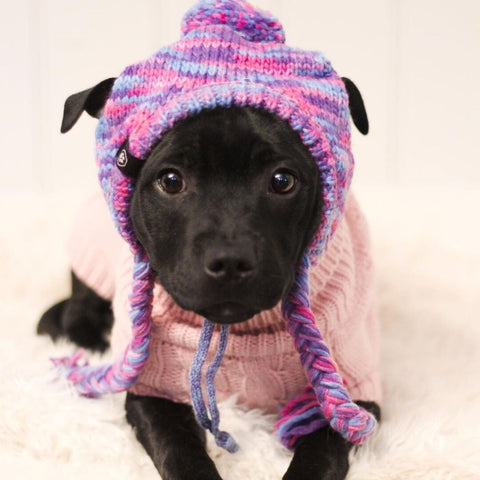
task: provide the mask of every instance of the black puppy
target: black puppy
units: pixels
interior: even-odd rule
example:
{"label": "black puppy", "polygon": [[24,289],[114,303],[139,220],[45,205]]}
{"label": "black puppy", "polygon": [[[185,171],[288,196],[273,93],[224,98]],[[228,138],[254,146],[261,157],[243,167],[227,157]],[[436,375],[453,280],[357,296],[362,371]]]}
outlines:
{"label": "black puppy", "polygon": [[[193,311],[219,324],[228,324],[245,321],[257,313],[275,306],[290,287],[302,255],[319,225],[323,206],[317,167],[305,146],[288,124],[269,112],[247,108],[231,107],[202,112],[176,124],[153,149],[147,159],[135,186],[130,211],[136,235],[148,254],[149,261],[164,287],[181,308]],[[205,449],[205,432],[197,423],[190,406],[155,397],[147,397],[128,393],[126,401],[127,418],[164,480],[219,480],[220,476]],[[72,296],[45,312],[38,326],[38,333],[48,333],[53,339],[63,335],[83,347],[104,350],[108,344],[106,338],[113,322],[110,304],[72,274]],[[351,445],[327,426],[299,440],[291,465],[283,479],[344,479],[348,470],[348,455]],[[62,131],[70,129],[84,110],[98,118],[109,92],[110,80],[94,88],[71,97],[66,104]],[[352,83],[346,80],[354,121],[365,131],[368,127],[361,97]],[[379,407],[372,402],[357,402],[379,417]]]}

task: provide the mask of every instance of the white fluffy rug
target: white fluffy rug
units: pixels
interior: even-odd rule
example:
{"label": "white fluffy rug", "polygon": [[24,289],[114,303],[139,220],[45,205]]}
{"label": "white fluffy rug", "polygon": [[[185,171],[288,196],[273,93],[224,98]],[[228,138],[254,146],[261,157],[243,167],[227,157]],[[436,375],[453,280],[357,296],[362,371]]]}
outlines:
{"label": "white fluffy rug", "polygon": [[[418,191],[378,191],[361,191],[360,199],[371,222],[378,270],[379,304],[382,319],[383,347],[384,419],[378,433],[369,444],[353,454],[349,480],[479,480],[480,475],[480,228],[478,224],[480,192]],[[80,398],[63,382],[54,382],[48,357],[70,354],[74,347],[65,344],[53,346],[48,339],[34,336],[36,322],[43,309],[67,293],[68,265],[63,247],[72,214],[81,197],[77,194],[34,197],[3,197],[0,202],[3,214],[0,256],[2,301],[0,307],[0,479],[157,479],[156,471],[124,420],[122,394],[95,400]],[[290,456],[271,435],[273,419],[256,412],[241,412],[231,401],[222,405],[222,428],[228,429],[241,444],[241,451],[233,456],[209,445],[224,480],[279,480],[286,469]]]}

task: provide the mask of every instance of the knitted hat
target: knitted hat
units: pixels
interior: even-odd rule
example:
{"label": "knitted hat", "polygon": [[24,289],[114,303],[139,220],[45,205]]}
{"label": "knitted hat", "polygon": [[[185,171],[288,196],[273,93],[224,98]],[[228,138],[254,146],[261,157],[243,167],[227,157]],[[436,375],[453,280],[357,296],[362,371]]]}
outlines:
{"label": "knitted hat", "polygon": [[[121,357],[114,364],[100,367],[78,366],[75,360],[62,363],[68,377],[82,394],[91,396],[125,390],[134,384],[147,360],[151,320],[150,316],[154,276],[145,252],[135,236],[129,210],[135,179],[130,176],[132,164],[142,165],[151,150],[178,121],[206,109],[234,106],[247,106],[269,111],[286,120],[308,148],[318,167],[324,204],[321,224],[304,255],[293,286],[283,300],[282,310],[287,330],[293,337],[309,382],[314,414],[301,417],[301,434],[318,428],[319,417],[351,442],[362,443],[375,429],[375,419],[351,401],[315,322],[308,300],[308,266],[324,251],[342,216],[353,169],[353,158],[351,154],[348,99],[344,84],[322,53],[299,50],[286,45],[282,26],[275,18],[241,0],[203,0],[194,6],[183,18],[181,39],[157,52],[146,60],[127,67],[114,83],[96,132],[96,156],[100,182],[118,231],[129,244],[135,257],[131,301],[132,340]],[[213,431],[219,444],[230,450],[236,449],[227,433],[219,431],[213,384],[213,377],[226,344],[227,326],[221,327],[221,347],[206,376],[212,419],[208,418],[198,382],[214,326],[206,320],[197,356],[192,367],[192,402],[201,424]],[[283,424],[284,436],[293,434],[299,427],[295,406],[290,406],[286,415],[289,421]]]}

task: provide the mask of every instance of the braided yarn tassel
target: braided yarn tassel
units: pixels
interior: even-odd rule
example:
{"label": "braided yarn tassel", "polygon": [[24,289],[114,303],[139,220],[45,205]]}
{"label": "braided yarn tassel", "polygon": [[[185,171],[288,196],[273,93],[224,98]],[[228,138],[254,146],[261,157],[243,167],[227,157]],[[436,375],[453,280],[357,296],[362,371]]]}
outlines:
{"label": "braided yarn tassel", "polygon": [[198,348],[193,359],[190,372],[190,384],[192,404],[196,418],[199,423],[204,429],[208,429],[214,436],[217,445],[231,453],[238,451],[239,446],[230,434],[227,432],[219,430],[220,417],[216,400],[216,396],[214,382],[215,375],[219,367],[227,346],[228,336],[228,325],[221,326],[219,347],[214,358],[207,371],[205,379],[209,409],[211,418],[209,419],[208,410],[203,397],[202,386],[202,369],[205,364],[211,341],[216,324],[205,318],[201,333]]}
{"label": "braided yarn tassel", "polygon": [[143,368],[148,358],[151,324],[151,303],[154,277],[145,253],[141,248],[135,252],[133,274],[133,289],[130,299],[131,308],[130,315],[132,326],[132,339],[122,355],[115,363],[98,366],[89,366],[86,360],[80,366],[79,361],[83,351],[78,352],[71,357],[52,359],[52,363],[72,382],[80,394],[90,397],[95,397],[107,393],[114,393],[126,390],[135,383]]}
{"label": "braided yarn tassel", "polygon": [[296,277],[294,285],[283,300],[282,309],[283,316],[286,321],[286,329],[293,338],[304,370],[318,402],[321,412],[332,428],[343,436],[346,440],[356,444],[364,443],[374,432],[377,423],[374,417],[364,409],[355,404],[348,395],[329,350],[324,341],[316,325],[315,319],[310,308],[308,275],[309,261],[308,256],[304,255]]}
{"label": "braided yarn tassel", "polygon": [[295,449],[297,442],[300,438],[321,428],[325,427],[330,424],[326,419],[321,410],[315,393],[310,385],[305,388],[303,393],[292,399],[279,414],[279,419],[276,423],[274,428],[282,444],[287,448],[291,450]]}

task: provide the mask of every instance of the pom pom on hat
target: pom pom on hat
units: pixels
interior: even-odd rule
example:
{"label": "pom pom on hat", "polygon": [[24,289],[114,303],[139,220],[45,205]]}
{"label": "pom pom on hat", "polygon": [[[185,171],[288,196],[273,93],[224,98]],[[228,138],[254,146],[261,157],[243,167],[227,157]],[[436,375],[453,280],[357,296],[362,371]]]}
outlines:
{"label": "pom pom on hat", "polygon": [[193,30],[211,25],[225,25],[236,31],[240,35],[247,40],[254,42],[272,42],[285,43],[285,36],[283,28],[277,19],[267,12],[255,8],[248,3],[242,0],[208,0],[199,3],[192,8],[183,18],[181,29],[184,36]]}

